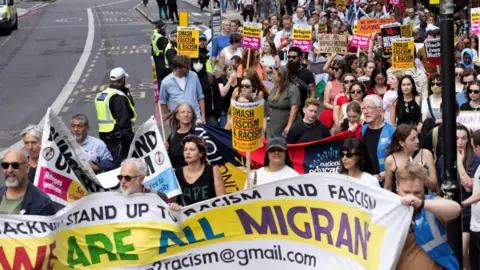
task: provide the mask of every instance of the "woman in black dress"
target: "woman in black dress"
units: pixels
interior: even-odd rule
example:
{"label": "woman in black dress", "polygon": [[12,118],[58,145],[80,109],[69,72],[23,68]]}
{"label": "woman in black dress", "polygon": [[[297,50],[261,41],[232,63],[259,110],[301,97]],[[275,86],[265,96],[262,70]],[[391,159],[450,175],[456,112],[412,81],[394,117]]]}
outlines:
{"label": "woman in black dress", "polygon": [[404,75],[399,82],[398,92],[398,96],[397,100],[393,102],[392,106],[394,109],[392,111],[390,116],[392,125],[394,126],[402,124],[407,124],[417,126],[417,128],[421,128],[421,125],[419,125],[421,117],[421,112],[420,107],[421,97],[417,91],[415,83],[413,79],[410,75]]}

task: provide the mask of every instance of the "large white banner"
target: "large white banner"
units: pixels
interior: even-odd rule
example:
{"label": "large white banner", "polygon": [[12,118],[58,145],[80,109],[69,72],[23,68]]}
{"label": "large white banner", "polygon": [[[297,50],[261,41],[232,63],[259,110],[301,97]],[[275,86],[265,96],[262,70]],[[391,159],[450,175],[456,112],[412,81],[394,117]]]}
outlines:
{"label": "large white banner", "polygon": [[137,194],[126,196],[118,192],[95,193],[69,205],[53,217],[10,215],[0,215],[0,266],[4,269],[196,269],[204,270],[290,269],[376,269],[385,270],[394,269],[404,243],[412,219],[413,207],[400,204],[400,196],[342,175],[327,174],[308,174],[222,196],[187,207],[174,214],[156,194]]}

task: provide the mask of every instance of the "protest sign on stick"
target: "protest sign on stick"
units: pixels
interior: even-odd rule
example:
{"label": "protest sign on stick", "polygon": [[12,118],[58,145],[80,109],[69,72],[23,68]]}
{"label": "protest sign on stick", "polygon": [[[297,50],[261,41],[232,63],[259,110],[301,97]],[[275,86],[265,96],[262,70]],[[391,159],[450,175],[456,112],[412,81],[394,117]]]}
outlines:
{"label": "protest sign on stick", "polygon": [[304,52],[310,52],[312,43],[312,27],[309,25],[299,25],[295,24],[293,28],[292,33],[292,47],[298,47]]}
{"label": "protest sign on stick", "polygon": [[261,48],[262,30],[261,24],[259,23],[245,23],[242,28],[242,35],[241,46],[245,49],[254,49],[256,50]]}
{"label": "protest sign on stick", "polygon": [[184,55],[190,58],[198,58],[199,54],[199,30],[193,27],[182,27],[178,26],[177,29],[177,50],[179,55]]}
{"label": "protest sign on stick", "polygon": [[440,46],[441,46],[439,37],[435,39],[427,40],[424,41],[424,45],[426,52],[427,62],[429,66],[431,66],[440,65],[441,61],[441,51]]}
{"label": "protest sign on stick", "polygon": [[398,39],[392,42],[392,68],[395,70],[400,70],[409,69],[414,67],[414,59],[415,47],[413,38],[408,39]]}
{"label": "protest sign on stick", "polygon": [[383,56],[391,56],[392,52],[392,41],[401,38],[401,33],[400,24],[396,23],[394,24],[382,25],[381,28],[381,32],[383,48]]}
{"label": "protest sign on stick", "polygon": [[320,53],[329,53],[346,54],[347,52],[348,39],[347,35],[329,34],[319,34],[318,37],[318,41],[319,49]]}

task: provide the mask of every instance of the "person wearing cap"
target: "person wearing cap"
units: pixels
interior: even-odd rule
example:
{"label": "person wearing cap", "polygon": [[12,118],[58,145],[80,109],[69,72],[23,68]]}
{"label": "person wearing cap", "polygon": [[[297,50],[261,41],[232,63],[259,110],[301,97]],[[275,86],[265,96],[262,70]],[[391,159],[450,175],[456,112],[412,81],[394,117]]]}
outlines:
{"label": "person wearing cap", "polygon": [[171,71],[172,71],[170,66],[173,61],[174,58],[177,54],[177,30],[173,30],[170,34],[170,41],[167,45],[164,52],[164,61],[167,74],[167,75],[171,73]]}
{"label": "person wearing cap", "polygon": [[114,69],[110,72],[110,86],[96,96],[95,101],[95,107],[97,114],[99,129],[99,138],[104,141],[113,158],[114,162],[117,168],[128,155],[129,148],[134,136],[134,132],[133,128],[137,116],[135,111],[133,98],[128,88],[125,87],[128,75],[123,68],[119,67]]}
{"label": "person wearing cap", "polygon": [[247,175],[247,180],[245,184],[245,188],[249,188],[297,176],[300,174],[293,169],[293,164],[287,152],[287,143],[285,139],[281,137],[275,137],[270,139],[267,143],[264,161],[264,166],[261,168],[253,171]]}
{"label": "person wearing cap", "polygon": [[166,34],[166,23],[161,20],[157,20],[159,21],[154,22],[154,30],[151,38],[152,54],[155,63],[158,81],[159,83],[170,73],[166,64],[166,53],[167,46],[171,43]]}
{"label": "person wearing cap", "polygon": [[213,73],[213,69],[211,64],[209,50],[208,52],[207,45],[207,36],[204,34],[200,34],[199,37],[199,54],[204,54],[202,55],[206,56],[206,60],[205,65],[207,72],[212,73]]}

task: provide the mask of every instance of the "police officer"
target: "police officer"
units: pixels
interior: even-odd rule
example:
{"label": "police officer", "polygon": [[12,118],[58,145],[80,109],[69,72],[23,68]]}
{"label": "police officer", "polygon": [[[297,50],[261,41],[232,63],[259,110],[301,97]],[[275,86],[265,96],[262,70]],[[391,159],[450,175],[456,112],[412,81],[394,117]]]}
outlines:
{"label": "police officer", "polygon": [[173,30],[170,34],[170,41],[165,49],[165,58],[164,60],[167,72],[167,75],[171,73],[172,72],[172,68],[170,66],[173,62],[174,57],[177,55],[177,30]]}
{"label": "police officer", "polygon": [[123,68],[119,67],[114,69],[110,72],[110,86],[95,97],[95,107],[97,114],[99,129],[99,138],[104,141],[112,155],[116,167],[119,167],[121,163],[128,155],[129,148],[134,136],[133,128],[136,118],[136,114],[134,106],[134,102],[130,92],[125,86],[128,75]]}
{"label": "police officer", "polygon": [[167,69],[165,61],[165,54],[167,46],[170,44],[170,41],[166,35],[166,24],[161,20],[154,22],[154,31],[151,38],[152,54],[155,63],[159,85],[164,78],[170,73]]}

